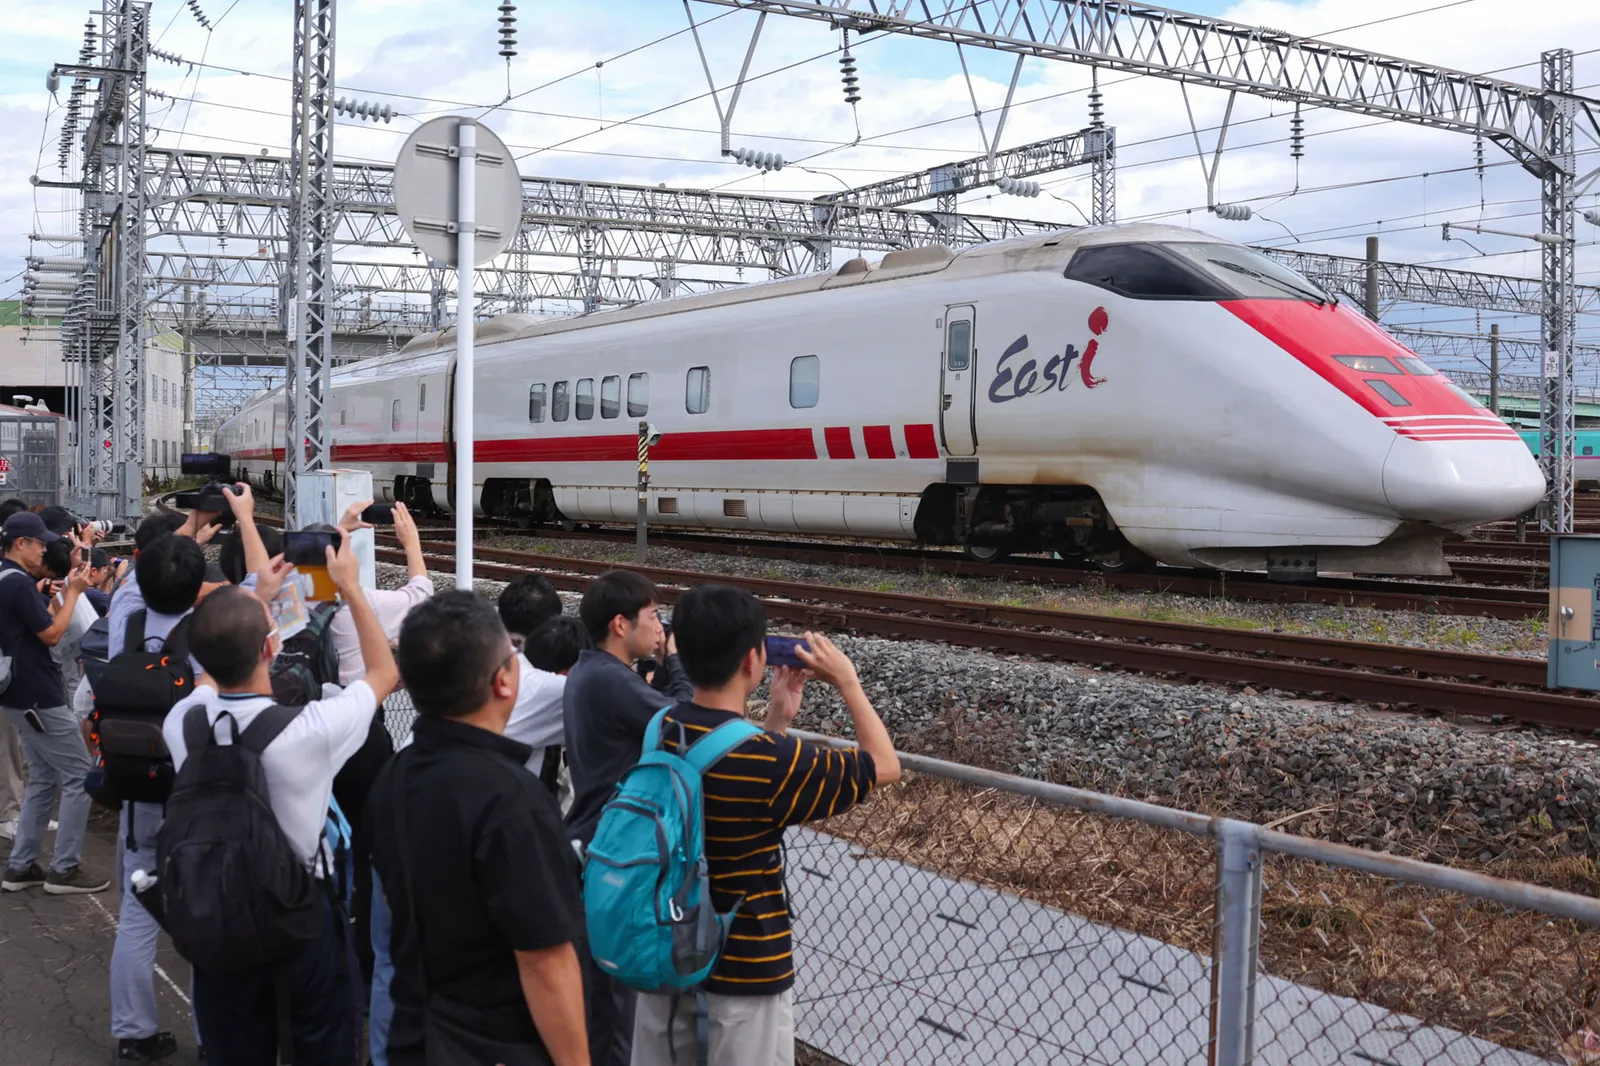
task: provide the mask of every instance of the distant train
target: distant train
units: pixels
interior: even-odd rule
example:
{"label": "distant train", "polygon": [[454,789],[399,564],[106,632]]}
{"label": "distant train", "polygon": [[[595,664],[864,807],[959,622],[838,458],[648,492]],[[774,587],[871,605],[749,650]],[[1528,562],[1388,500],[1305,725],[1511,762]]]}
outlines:
{"label": "distant train", "polygon": [[[1600,430],[1578,430],[1575,434],[1575,446],[1574,478],[1578,480],[1600,480]],[[1539,430],[1518,430],[1519,435],[1536,459],[1540,456]]]}
{"label": "distant train", "polygon": [[[571,318],[503,316],[478,327],[475,490],[479,512],[531,524],[633,521],[637,423],[647,418],[663,436],[651,452],[650,522],[661,526],[849,535],[964,547],[976,557],[1049,549],[1112,569],[1157,561],[1292,575],[1323,570],[1442,575],[1444,535],[1529,509],[1543,494],[1541,473],[1517,433],[1351,307],[1341,305],[1303,277],[1242,246],[1179,227],[1134,225],[1081,229],[952,251],[936,246],[849,261],[835,271]],[[369,468],[382,496],[446,510],[452,497],[454,332],[419,336],[398,353],[338,370],[324,407],[334,464]],[[214,445],[257,480],[282,478],[284,401],[277,391],[258,398],[219,428]]]}

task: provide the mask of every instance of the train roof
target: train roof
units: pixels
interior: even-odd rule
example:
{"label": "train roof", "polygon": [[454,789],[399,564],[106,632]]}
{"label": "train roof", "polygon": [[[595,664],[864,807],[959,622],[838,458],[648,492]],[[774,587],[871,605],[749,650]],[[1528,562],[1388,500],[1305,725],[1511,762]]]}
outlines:
{"label": "train roof", "polygon": [[[1201,241],[1230,244],[1222,238],[1187,228],[1152,223],[1074,228],[972,246],[956,252],[941,244],[890,252],[876,263],[857,257],[833,270],[671,299],[643,303],[624,308],[573,316],[541,318],[523,314],[506,314],[477,323],[475,346],[711,308],[748,303],[806,292],[852,287],[950,271],[964,277],[1036,271],[1062,265],[1081,246],[1142,241]],[[396,355],[408,357],[453,348],[457,331],[452,328],[413,337]]]}

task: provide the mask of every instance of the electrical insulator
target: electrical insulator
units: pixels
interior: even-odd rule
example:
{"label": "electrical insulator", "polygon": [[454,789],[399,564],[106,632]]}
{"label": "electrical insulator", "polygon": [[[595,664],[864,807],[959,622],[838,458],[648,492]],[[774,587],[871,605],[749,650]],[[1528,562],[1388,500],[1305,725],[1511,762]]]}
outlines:
{"label": "electrical insulator", "polygon": [[153,56],[179,66],[185,65],[187,61],[172,53],[164,51],[151,46],[148,50],[149,55]]}
{"label": "electrical insulator", "polygon": [[853,107],[860,102],[859,81],[856,64],[850,51],[848,29],[843,34],[843,51],[839,60],[841,77],[846,103]]}
{"label": "electrical insulator", "polygon": [[1023,197],[1038,197],[1043,189],[1040,183],[1003,176],[996,183],[997,188],[1003,193]]}
{"label": "electrical insulator", "polygon": [[198,0],[187,0],[187,4],[196,20],[201,26],[209,31],[213,27],[204,14],[199,5]]}
{"label": "electrical insulator", "polygon": [[380,105],[376,103],[341,97],[334,102],[333,107],[335,111],[362,120],[389,123],[394,115],[393,106],[386,104]]}
{"label": "electrical insulator", "polygon": [[781,154],[766,152],[743,148],[733,150],[730,154],[735,160],[744,165],[766,172],[775,172],[784,168],[786,161]]}
{"label": "electrical insulator", "polygon": [[1098,70],[1091,68],[1092,86],[1088,96],[1090,125],[1094,128],[1100,128],[1104,126],[1103,95],[1098,85]]}
{"label": "electrical insulator", "polygon": [[1591,209],[1584,212],[1583,215],[1584,219],[1593,225],[1600,226],[1600,210]]}
{"label": "electrical insulator", "polygon": [[1297,161],[1304,157],[1304,122],[1297,103],[1294,114],[1291,119],[1290,128],[1290,155]]}
{"label": "electrical insulator", "polygon": [[500,40],[500,47],[499,54],[509,60],[517,54],[516,45],[516,6],[508,0],[504,0],[499,6]]}
{"label": "electrical insulator", "polygon": [[1211,207],[1211,211],[1219,218],[1230,221],[1246,221],[1252,218],[1253,212],[1249,206],[1236,204],[1218,204]]}

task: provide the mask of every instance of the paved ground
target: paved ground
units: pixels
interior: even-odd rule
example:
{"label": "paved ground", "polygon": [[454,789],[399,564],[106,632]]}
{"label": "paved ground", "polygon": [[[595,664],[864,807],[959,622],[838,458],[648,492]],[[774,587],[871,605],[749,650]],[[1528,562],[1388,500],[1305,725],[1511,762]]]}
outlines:
{"label": "paved ground", "polygon": [[[7,1066],[104,1066],[115,1058],[109,1018],[109,969],[120,897],[114,889],[94,896],[49,896],[39,889],[0,894],[0,1060]],[[157,964],[169,980],[158,974],[155,980],[162,1025],[177,1034],[180,1052],[166,1062],[182,1066],[197,1062],[193,1025],[188,1004],[188,968],[163,937]],[[84,860],[87,868],[111,877],[116,859],[117,817],[97,808],[91,819]],[[0,856],[9,855],[9,844],[0,838]]]}

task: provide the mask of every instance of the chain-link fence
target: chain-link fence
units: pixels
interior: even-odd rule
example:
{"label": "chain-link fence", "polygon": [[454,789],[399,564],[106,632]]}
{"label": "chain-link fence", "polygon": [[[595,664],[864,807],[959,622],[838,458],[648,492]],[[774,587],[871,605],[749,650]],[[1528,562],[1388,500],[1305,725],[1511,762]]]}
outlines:
{"label": "chain-link fence", "polygon": [[[907,778],[843,817],[790,832],[785,859],[795,934],[795,1028],[806,1063],[917,1064],[1299,1064],[1506,1066],[1547,1062],[1600,1066],[1600,958],[1600,899],[1285,834],[1262,827],[904,754]],[[398,744],[408,735],[417,713],[402,690],[386,701],[386,723]]]}
{"label": "chain-link fence", "polygon": [[796,918],[796,1035],[825,1062],[867,1063],[1257,1063],[1480,1064],[1555,1062],[1600,1066],[1600,985],[1600,900],[1271,831],[1252,824],[1198,815],[914,756],[902,756],[908,777],[845,817],[791,833],[787,877]]}

